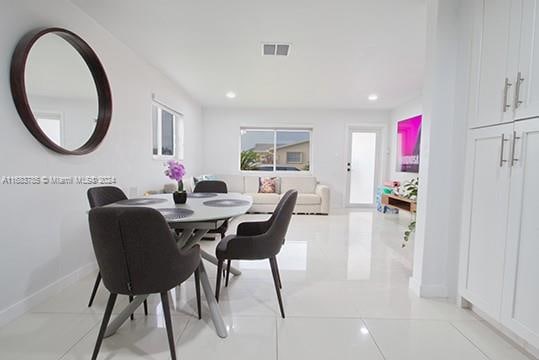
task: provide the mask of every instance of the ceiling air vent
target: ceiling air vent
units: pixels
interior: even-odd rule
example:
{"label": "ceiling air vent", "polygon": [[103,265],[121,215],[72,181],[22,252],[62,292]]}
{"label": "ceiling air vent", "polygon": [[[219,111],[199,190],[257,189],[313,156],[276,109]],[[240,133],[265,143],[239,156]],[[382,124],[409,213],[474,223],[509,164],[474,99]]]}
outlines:
{"label": "ceiling air vent", "polygon": [[290,48],[290,44],[282,43],[263,43],[262,46],[262,50],[263,56],[288,56],[289,54]]}

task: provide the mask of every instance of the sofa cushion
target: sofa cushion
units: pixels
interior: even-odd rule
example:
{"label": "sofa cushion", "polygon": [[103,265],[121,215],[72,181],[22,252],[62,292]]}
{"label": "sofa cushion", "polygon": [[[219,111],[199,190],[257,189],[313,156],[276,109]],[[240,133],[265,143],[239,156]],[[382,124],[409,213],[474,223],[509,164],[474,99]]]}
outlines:
{"label": "sofa cushion", "polygon": [[316,194],[298,193],[297,202],[298,205],[317,205],[321,203],[321,198],[320,196]]}
{"label": "sofa cushion", "polygon": [[279,178],[275,177],[259,177],[259,187],[258,192],[261,193],[279,193]]}
{"label": "sofa cushion", "polygon": [[245,195],[250,195],[253,199],[253,203],[256,204],[276,204],[278,203],[280,199],[280,195],[273,193],[248,193]]}
{"label": "sofa cushion", "polygon": [[220,175],[216,178],[223,181],[227,184],[227,188],[229,192],[239,193],[243,193],[244,189],[243,176],[239,175]]}
{"label": "sofa cushion", "polygon": [[247,193],[258,193],[259,187],[259,177],[257,176],[245,176],[244,179],[244,192]]}
{"label": "sofa cushion", "polygon": [[289,190],[297,190],[301,194],[314,194],[317,182],[315,177],[308,177],[299,176],[295,177],[281,177],[281,193],[284,193]]}

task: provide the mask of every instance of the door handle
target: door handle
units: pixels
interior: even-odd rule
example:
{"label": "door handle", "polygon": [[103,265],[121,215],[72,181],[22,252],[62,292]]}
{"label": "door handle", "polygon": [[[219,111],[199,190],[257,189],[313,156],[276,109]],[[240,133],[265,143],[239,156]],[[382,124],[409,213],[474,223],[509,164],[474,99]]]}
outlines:
{"label": "door handle", "polygon": [[525,79],[522,77],[522,73],[520,72],[518,72],[516,85],[515,90],[515,95],[514,108],[516,109],[520,108],[519,107],[523,102],[524,101],[520,100],[520,91],[522,83]]}
{"label": "door handle", "polygon": [[506,76],[505,81],[504,89],[503,106],[503,110],[504,114],[509,108],[510,110],[511,105],[507,103],[508,101],[508,95],[509,89],[512,85],[512,83],[510,83],[508,78]]}
{"label": "door handle", "polygon": [[504,160],[504,154],[505,142],[509,141],[510,140],[505,138],[505,134],[502,134],[501,139],[501,148],[499,162],[499,166],[503,168],[503,164],[509,160]]}
{"label": "door handle", "polygon": [[514,166],[516,162],[520,161],[519,160],[518,158],[515,158],[516,148],[516,142],[522,138],[518,136],[517,135],[516,131],[513,131],[513,138],[511,151],[511,155],[510,166]]}

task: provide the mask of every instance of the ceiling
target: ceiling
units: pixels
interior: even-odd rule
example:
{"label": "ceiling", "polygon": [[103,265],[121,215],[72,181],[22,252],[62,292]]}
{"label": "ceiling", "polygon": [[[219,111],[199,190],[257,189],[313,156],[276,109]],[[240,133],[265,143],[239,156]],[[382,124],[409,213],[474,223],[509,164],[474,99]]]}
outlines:
{"label": "ceiling", "polygon": [[[425,59],[426,19],[426,0],[227,0],[71,0],[79,7],[154,66],[176,81],[206,107],[352,108],[393,108],[421,94]],[[262,57],[261,42],[280,42],[292,44],[289,57]],[[379,95],[379,101],[371,102],[366,99],[371,92]],[[225,95],[230,90],[237,94],[236,99],[228,99]]]}

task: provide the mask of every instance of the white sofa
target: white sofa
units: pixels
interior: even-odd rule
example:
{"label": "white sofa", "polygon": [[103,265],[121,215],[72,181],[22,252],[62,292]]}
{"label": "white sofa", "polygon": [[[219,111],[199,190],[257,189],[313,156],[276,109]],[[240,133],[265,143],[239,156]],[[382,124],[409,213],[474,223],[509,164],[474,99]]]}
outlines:
{"label": "white sofa", "polygon": [[[294,213],[317,214],[327,215],[329,212],[329,206],[330,196],[328,186],[318,184],[317,178],[310,176],[278,176],[280,185],[277,193],[258,193],[259,183],[259,176],[247,175],[216,175],[211,177],[224,181],[227,185],[229,192],[235,192],[250,195],[253,199],[253,205],[249,212],[254,213],[268,213],[273,212],[282,195],[288,190],[293,189],[298,190],[298,197]],[[193,186],[193,184],[188,185]]]}

